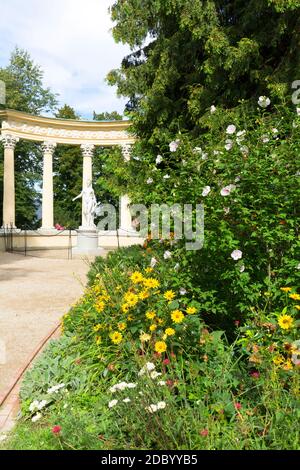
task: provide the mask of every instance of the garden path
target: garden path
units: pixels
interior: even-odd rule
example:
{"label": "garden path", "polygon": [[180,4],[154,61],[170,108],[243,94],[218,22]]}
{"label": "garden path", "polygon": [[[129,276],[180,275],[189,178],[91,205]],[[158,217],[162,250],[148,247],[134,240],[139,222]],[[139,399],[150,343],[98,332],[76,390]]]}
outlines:
{"label": "garden path", "polygon": [[69,260],[52,258],[25,257],[21,255],[0,252],[0,396],[4,393],[21,368],[25,366],[29,358],[41,342],[55,327],[70,305],[79,298],[83,291],[89,266],[88,260],[78,259]]}

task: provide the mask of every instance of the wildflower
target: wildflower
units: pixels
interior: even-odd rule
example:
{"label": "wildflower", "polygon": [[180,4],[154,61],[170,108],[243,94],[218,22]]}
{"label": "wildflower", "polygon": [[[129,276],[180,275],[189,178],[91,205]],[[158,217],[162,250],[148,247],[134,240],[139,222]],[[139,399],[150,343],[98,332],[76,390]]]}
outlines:
{"label": "wildflower", "polygon": [[153,179],[151,178],[152,177],[148,178],[146,182],[148,185],[153,183]]}
{"label": "wildflower", "polygon": [[245,265],[241,265],[239,269],[240,273],[243,273],[245,270]]}
{"label": "wildflower", "polygon": [[130,321],[128,322],[133,321],[134,317],[132,315],[128,315],[127,317],[127,321]]}
{"label": "wildflower", "polygon": [[216,106],[214,105],[213,104],[210,108],[210,113],[212,114],[216,112],[217,110]]}
{"label": "wildflower", "polygon": [[37,409],[38,409],[39,402],[37,401],[39,400],[35,400],[30,404],[29,409],[29,411],[33,412],[34,411]]}
{"label": "wildflower", "polygon": [[161,163],[163,161],[163,157],[161,155],[157,155],[156,159],[156,163],[157,165]]}
{"label": "wildflower", "polygon": [[294,300],[300,300],[300,295],[296,293],[292,293],[294,294],[290,294],[289,297]]}
{"label": "wildflower", "polygon": [[296,110],[297,115],[300,116],[300,108],[297,107]]}
{"label": "wildflower", "polygon": [[282,364],[284,361],[284,360],[283,356],[279,355],[275,356],[273,359],[273,363],[278,366]]}
{"label": "wildflower", "polygon": [[118,404],[118,400],[116,399],[112,400],[111,400],[108,405],[109,408],[112,408]]}
{"label": "wildflower", "polygon": [[267,108],[270,104],[271,102],[269,98],[265,96],[260,96],[258,100],[258,105],[263,108]]}
{"label": "wildflower", "polygon": [[32,417],[31,421],[34,422],[38,421],[42,416],[41,413],[37,413],[36,415]]}
{"label": "wildflower", "polygon": [[240,410],[242,407],[241,403],[237,402],[236,403],[235,401],[234,406],[236,410]]}
{"label": "wildflower", "polygon": [[172,257],[172,253],[170,251],[166,251],[164,254],[164,259],[166,260],[171,258]]}
{"label": "wildflower", "polygon": [[158,261],[157,262],[156,258],[152,257],[151,259],[150,266],[152,268],[154,268]]}
{"label": "wildflower", "polygon": [[149,362],[147,362],[142,368],[139,372],[138,375],[140,376],[144,375],[147,371],[150,372],[154,370],[155,370],[155,365],[153,363]]}
{"label": "wildflower", "polygon": [[153,278],[147,278],[149,279],[144,279],[143,283],[145,287],[150,289],[152,288],[154,289],[159,287],[160,285],[159,281],[157,279]]}
{"label": "wildflower", "polygon": [[229,185],[222,188],[220,194],[224,197],[229,196],[232,191],[236,189],[236,185],[232,184]]}
{"label": "wildflower", "polygon": [[164,409],[166,407],[166,403],[163,401],[159,402],[157,404],[157,409]]}
{"label": "wildflower", "polygon": [[178,140],[173,141],[169,144],[169,148],[171,152],[176,152],[176,151],[180,144],[180,140],[176,139]]}
{"label": "wildflower", "polygon": [[204,429],[200,431],[200,435],[204,437],[206,437],[209,433],[208,429]]}
{"label": "wildflower", "polygon": [[181,323],[183,321],[184,317],[183,313],[179,310],[175,310],[171,313],[171,317],[175,324],[176,323]]}
{"label": "wildflower", "polygon": [[260,373],[258,371],[254,371],[250,373],[251,377],[255,379],[258,379],[260,377]]}
{"label": "wildflower", "polygon": [[270,140],[268,136],[268,135],[265,134],[261,136],[261,141],[264,143],[268,143]]}
{"label": "wildflower", "polygon": [[157,372],[157,370],[156,372],[155,370],[151,372],[150,375],[151,379],[156,379],[158,377],[162,375],[162,374]]}
{"label": "wildflower", "polygon": [[147,299],[150,295],[148,291],[144,289],[145,290],[141,291],[138,295],[138,297],[140,300],[144,300]]}
{"label": "wildflower", "polygon": [[235,320],[234,322],[235,326],[239,327],[240,325],[240,320]]}
{"label": "wildflower", "polygon": [[166,385],[166,381],[160,380],[159,382],[158,380],[158,385],[161,386],[165,386]]}
{"label": "wildflower", "polygon": [[280,290],[286,293],[290,292],[291,291],[291,287],[281,287]]}
{"label": "wildflower", "polygon": [[169,301],[172,301],[175,297],[175,293],[171,290],[169,290],[164,293],[164,298]]}
{"label": "wildflower", "polygon": [[234,134],[236,131],[236,126],[234,125],[229,125],[226,130],[226,133],[230,135]]}
{"label": "wildflower", "polygon": [[285,330],[292,328],[294,321],[294,319],[289,315],[284,315],[286,314],[282,315],[278,318],[278,325],[283,329],[287,329]]}
{"label": "wildflower", "polygon": [[121,309],[123,313],[127,313],[130,307],[128,304],[123,304],[121,307]]}
{"label": "wildflower", "polygon": [[211,187],[209,186],[205,186],[202,192],[202,196],[205,197],[210,193],[211,189]]}
{"label": "wildflower", "polygon": [[169,365],[171,361],[167,358],[166,357],[163,361],[163,365]]}
{"label": "wildflower", "polygon": [[164,180],[165,178],[165,180],[170,178],[170,175],[169,174],[165,174],[163,177]]}
{"label": "wildflower", "polygon": [[102,343],[102,339],[101,336],[96,336],[95,341],[96,339],[96,345],[100,345]]}
{"label": "wildflower", "polygon": [[135,284],[137,284],[143,282],[143,277],[142,273],[141,273],[137,271],[133,273],[130,277],[131,281]]}
{"label": "wildflower", "polygon": [[124,399],[123,400],[124,403],[128,403],[131,402],[130,398],[128,397]]}
{"label": "wildflower", "polygon": [[102,313],[105,307],[105,303],[103,301],[99,301],[95,304],[95,308],[98,313]]}
{"label": "wildflower", "polygon": [[60,433],[62,429],[61,426],[57,425],[56,425],[52,427],[51,432],[55,435],[61,434]]}
{"label": "wildflower", "polygon": [[157,329],[157,325],[156,324],[152,324],[149,328],[150,331],[152,332],[156,330]]}
{"label": "wildflower", "polygon": [[227,139],[225,143],[225,149],[228,150],[228,151],[232,149],[233,145],[233,141],[231,139]]}
{"label": "wildflower", "polygon": [[157,405],[153,404],[149,405],[151,406],[144,408],[151,413],[153,413],[157,411]]}
{"label": "wildflower", "polygon": [[94,332],[98,332],[102,327],[102,325],[100,324],[98,324],[93,327]]}
{"label": "wildflower", "polygon": [[174,267],[174,270],[177,271],[179,270],[180,266],[179,262],[178,264],[177,262]]}
{"label": "wildflower", "polygon": [[196,313],[197,311],[198,310],[194,307],[188,307],[186,310],[187,314],[191,315]]}
{"label": "wildflower", "polygon": [[168,336],[173,336],[175,334],[175,330],[172,328],[168,328],[165,330],[165,334]]}
{"label": "wildflower", "polygon": [[166,385],[170,388],[172,388],[174,385],[174,381],[170,379],[169,378],[166,382]]}
{"label": "wildflower", "polygon": [[125,330],[127,325],[126,324],[125,322],[120,322],[122,323],[118,323],[118,329],[121,331]]}
{"label": "wildflower", "polygon": [[300,310],[300,305],[295,305],[295,308],[298,310]]}
{"label": "wildflower", "polygon": [[167,346],[165,342],[163,341],[159,341],[155,343],[155,351],[158,353],[162,353],[166,351],[167,350]]}
{"label": "wildflower", "polygon": [[291,360],[292,359],[287,359],[283,365],[282,364],[282,369],[288,371],[293,369],[293,364]]}
{"label": "wildflower", "polygon": [[153,268],[151,267],[149,267],[145,269],[145,271],[148,275],[149,274],[153,272]]}
{"label": "wildflower", "polygon": [[60,384],[50,387],[47,391],[48,394],[57,393],[60,389],[65,387],[65,384],[63,383],[61,384]]}
{"label": "wildflower", "polygon": [[152,336],[143,332],[141,332],[140,337],[139,337],[141,342],[146,342],[150,341],[151,337]]}
{"label": "wildflower", "polygon": [[122,341],[123,337],[123,335],[119,332],[114,332],[109,335],[111,340],[114,344],[118,344]]}
{"label": "wildflower", "polygon": [[232,259],[236,261],[240,259],[241,259],[243,254],[241,250],[234,250],[231,254]]}
{"label": "wildflower", "polygon": [[150,319],[151,320],[155,318],[156,314],[154,311],[148,311],[146,314],[146,318]]}
{"label": "wildflower", "polygon": [[129,306],[135,306],[137,304],[139,299],[137,295],[131,292],[127,292],[124,296],[124,299]]}
{"label": "wildflower", "polygon": [[185,295],[187,293],[186,289],[182,288],[181,287],[179,291],[180,295]]}

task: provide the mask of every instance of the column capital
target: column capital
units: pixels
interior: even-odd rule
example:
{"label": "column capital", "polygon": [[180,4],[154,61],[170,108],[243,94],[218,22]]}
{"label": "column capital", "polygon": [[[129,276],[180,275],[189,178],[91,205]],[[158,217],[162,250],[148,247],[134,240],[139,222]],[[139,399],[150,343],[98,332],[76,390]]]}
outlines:
{"label": "column capital", "polygon": [[83,157],[93,157],[94,153],[95,146],[96,145],[87,143],[88,144],[83,144],[81,145],[81,149]]}
{"label": "column capital", "polygon": [[55,142],[54,142],[47,141],[42,144],[42,148],[43,152],[49,154],[53,155],[54,152],[57,145]]}
{"label": "column capital", "polygon": [[122,153],[123,157],[125,161],[129,161],[131,156],[132,149],[132,145],[130,144],[123,144],[121,145]]}
{"label": "column capital", "polygon": [[16,145],[19,141],[19,138],[9,134],[5,134],[0,136],[0,140],[2,143],[5,149],[10,149],[14,150]]}

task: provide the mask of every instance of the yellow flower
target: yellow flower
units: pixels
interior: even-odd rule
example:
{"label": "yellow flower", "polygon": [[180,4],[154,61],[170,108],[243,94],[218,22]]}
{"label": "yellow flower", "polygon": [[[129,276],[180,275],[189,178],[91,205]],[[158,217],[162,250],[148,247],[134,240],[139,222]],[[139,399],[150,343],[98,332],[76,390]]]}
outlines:
{"label": "yellow flower", "polygon": [[152,289],[158,288],[160,284],[158,280],[153,278],[143,279],[143,283],[146,288],[154,288]]}
{"label": "yellow flower", "polygon": [[162,353],[166,351],[167,350],[167,346],[165,342],[163,341],[159,341],[155,343],[155,351],[158,353]]}
{"label": "yellow flower", "polygon": [[133,273],[130,277],[131,281],[135,284],[141,283],[143,280],[143,276],[139,271],[138,273],[137,271]]}
{"label": "yellow flower", "polygon": [[165,341],[168,337],[165,333],[162,337],[163,341]]}
{"label": "yellow flower", "polygon": [[151,267],[149,267],[145,269],[145,272],[149,274],[153,272],[153,268]]}
{"label": "yellow flower", "polygon": [[101,337],[99,336],[97,336],[96,339],[96,345],[100,345],[102,341]]}
{"label": "yellow flower", "polygon": [[99,301],[95,304],[95,308],[98,313],[102,313],[105,307],[105,303],[103,301]]}
{"label": "yellow flower", "polygon": [[155,318],[156,314],[154,311],[148,311],[146,314],[146,318],[150,319],[151,320]]}
{"label": "yellow flower", "polygon": [[110,338],[114,344],[118,344],[122,341],[123,337],[121,333],[119,332],[114,332],[110,334]]}
{"label": "yellow flower", "polygon": [[296,293],[292,294],[290,294],[289,297],[294,300],[300,300],[300,295]]}
{"label": "yellow flower", "polygon": [[125,322],[120,322],[122,323],[118,323],[118,329],[121,331],[125,330],[127,325],[126,324]]}
{"label": "yellow flower", "polygon": [[157,320],[158,324],[162,325],[163,324],[166,322],[162,319],[158,318]]}
{"label": "yellow flower", "polygon": [[121,307],[123,313],[127,313],[130,307],[128,304],[123,304]]}
{"label": "yellow flower", "polygon": [[133,321],[133,319],[134,319],[132,315],[128,315],[127,318],[128,321]]}
{"label": "yellow flower", "polygon": [[175,297],[175,293],[171,290],[169,290],[164,293],[164,298],[169,301],[172,301]]}
{"label": "yellow flower", "polygon": [[171,314],[171,316],[172,320],[176,323],[181,323],[183,321],[184,317],[183,313],[179,310],[174,310]]}
{"label": "yellow flower", "polygon": [[101,329],[102,329],[102,325],[100,324],[98,324],[94,326],[93,329],[96,333],[97,332]]}
{"label": "yellow flower", "polygon": [[284,292],[286,292],[286,293],[291,291],[291,287],[281,287],[280,290]]}
{"label": "yellow flower", "polygon": [[157,329],[157,325],[156,324],[152,324],[149,328],[150,331],[152,332],[156,330]]}
{"label": "yellow flower", "polygon": [[198,310],[194,307],[188,307],[186,311],[188,315],[189,314],[191,315],[196,313],[197,311]]}
{"label": "yellow flower", "polygon": [[294,321],[294,319],[289,315],[281,315],[278,319],[278,323],[281,328],[286,330],[292,328]]}
{"label": "yellow flower", "polygon": [[298,310],[300,310],[300,305],[295,305],[295,308]]}
{"label": "yellow flower", "polygon": [[273,363],[276,365],[281,365],[284,361],[284,360],[283,356],[279,355],[275,356],[273,359]]}
{"label": "yellow flower", "polygon": [[144,300],[148,298],[150,294],[149,293],[147,290],[144,290],[140,292],[138,296],[138,297],[140,300]]}
{"label": "yellow flower", "polygon": [[126,303],[130,306],[135,306],[138,302],[139,299],[137,295],[131,292],[127,292],[124,296],[124,299]]}
{"label": "yellow flower", "polygon": [[150,341],[151,337],[152,336],[142,331],[140,335],[140,341],[142,342],[146,342]]}
{"label": "yellow flower", "polygon": [[165,330],[165,334],[168,336],[173,336],[175,334],[175,330],[172,328],[168,328]]}
{"label": "yellow flower", "polygon": [[285,363],[282,365],[282,369],[287,370],[285,371],[291,370],[293,369],[293,365],[291,359],[287,359]]}

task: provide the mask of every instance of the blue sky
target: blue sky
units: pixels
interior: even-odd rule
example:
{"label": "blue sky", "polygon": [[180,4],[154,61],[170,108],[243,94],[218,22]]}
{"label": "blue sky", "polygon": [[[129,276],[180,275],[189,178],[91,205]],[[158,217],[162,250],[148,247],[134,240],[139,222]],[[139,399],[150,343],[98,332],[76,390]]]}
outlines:
{"label": "blue sky", "polygon": [[91,119],[93,111],[99,112],[116,110],[122,113],[127,99],[117,99],[115,88],[109,87],[105,82],[105,76],[112,68],[118,68],[123,57],[130,52],[128,47],[114,42],[111,32],[112,25],[108,9],[113,4],[115,0],[0,0],[0,67],[8,64],[10,54],[16,45],[27,50],[35,62],[42,66],[44,73],[44,84],[59,94],[60,105],[66,103],[74,107],[83,119]]}

